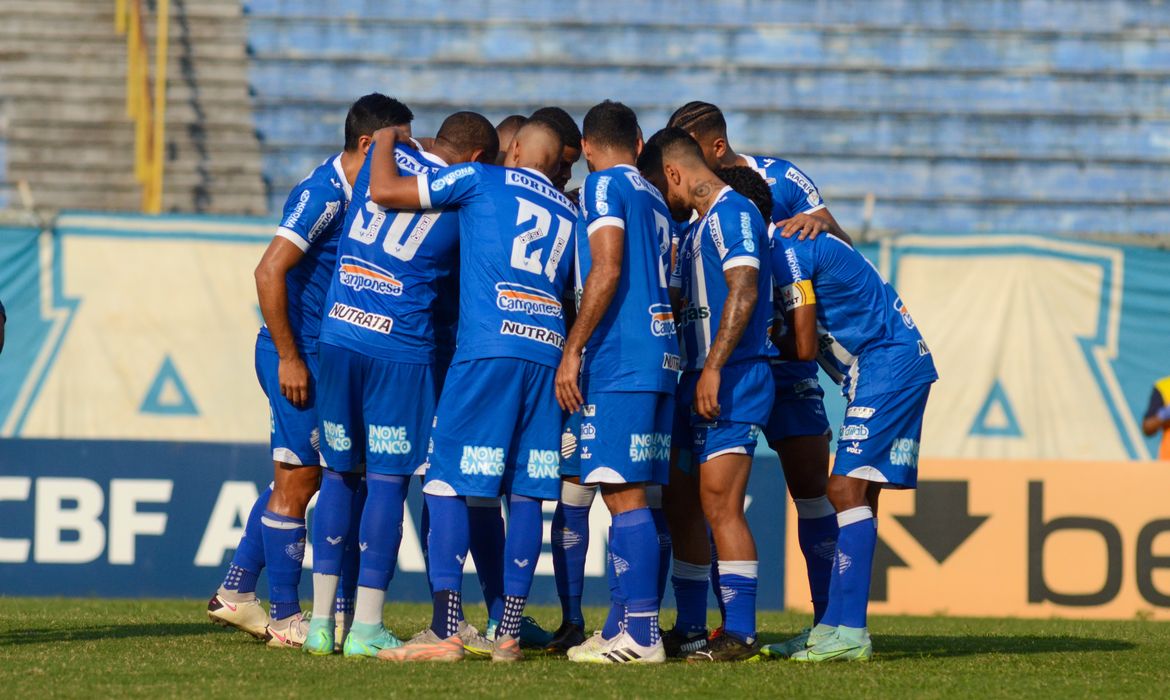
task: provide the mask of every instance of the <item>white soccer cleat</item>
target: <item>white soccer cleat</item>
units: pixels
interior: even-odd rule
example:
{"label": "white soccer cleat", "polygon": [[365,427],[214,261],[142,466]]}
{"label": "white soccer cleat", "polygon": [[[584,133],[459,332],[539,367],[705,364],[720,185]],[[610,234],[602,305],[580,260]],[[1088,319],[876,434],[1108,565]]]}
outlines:
{"label": "white soccer cleat", "polygon": [[250,598],[234,601],[230,601],[218,592],[208,601],[207,614],[210,620],[216,624],[223,626],[236,628],[260,640],[266,640],[269,617],[260,601],[253,594]]}
{"label": "white soccer cleat", "polygon": [[579,663],[618,664],[630,664],[663,663],[666,659],[665,648],[660,640],[651,646],[642,646],[636,643],[632,636],[624,631],[612,639],[598,647],[579,652],[569,658],[573,661]]}
{"label": "white soccer cleat", "polygon": [[588,638],[582,643],[569,649],[566,653],[566,657],[570,660],[575,660],[577,655],[592,654],[605,645],[607,641],[603,638],[600,630],[597,630]]}
{"label": "white soccer cleat", "polygon": [[268,646],[278,648],[301,648],[308,636],[309,628],[309,622],[300,612],[282,620],[271,620],[268,625]]}

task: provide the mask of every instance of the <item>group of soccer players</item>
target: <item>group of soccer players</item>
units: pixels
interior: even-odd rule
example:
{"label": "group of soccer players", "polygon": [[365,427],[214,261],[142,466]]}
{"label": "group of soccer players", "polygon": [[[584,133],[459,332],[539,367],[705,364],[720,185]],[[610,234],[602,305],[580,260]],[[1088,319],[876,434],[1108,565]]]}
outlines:
{"label": "group of soccer players", "polygon": [[[729,144],[724,116],[715,104],[689,102],[645,142],[634,111],[610,100],[590,108],[581,127],[555,106],[493,125],[474,111],[449,115],[433,138],[413,138],[409,107],[373,93],[354,102],[345,121],[345,150],[325,161],[291,192],[277,233],[255,272],[264,322],[256,343],[256,371],[271,406],[274,482],[257,500],[223,583],[207,605],[210,618],[278,646],[403,662],[461,660],[468,654],[515,662],[533,645],[581,663],[747,661],[773,655],[801,661],[866,660],[873,654],[866,619],[880,489],[915,487],[923,411],[935,372],[928,348],[898,295],[851,245],[810,178],[785,159],[738,155]],[[757,552],[743,509],[754,451],[760,432],[779,455],[796,509],[814,609],[813,625],[790,641],[760,647],[756,630]],[[434,605],[431,625],[404,643],[385,627],[382,612],[401,542],[405,498],[414,474],[422,482],[424,550]],[[598,490],[612,517],[606,545],[611,608],[602,627],[587,637],[581,603],[591,507]],[[551,635],[523,615],[542,545],[542,501],[558,501],[553,518],[553,561],[564,621]],[[828,425],[817,374],[818,361],[850,400],[830,475]],[[482,633],[465,618],[461,587],[464,564],[470,553],[480,581],[489,620]],[[306,539],[306,508],[318,493],[313,529],[313,614],[303,615],[297,594]],[[669,578],[678,610],[673,628],[661,632],[658,615]],[[590,173],[577,193],[565,193],[573,165],[584,155]],[[711,634],[706,627],[709,588],[716,593],[723,623]],[[268,567],[270,613],[255,597],[257,576]]]}

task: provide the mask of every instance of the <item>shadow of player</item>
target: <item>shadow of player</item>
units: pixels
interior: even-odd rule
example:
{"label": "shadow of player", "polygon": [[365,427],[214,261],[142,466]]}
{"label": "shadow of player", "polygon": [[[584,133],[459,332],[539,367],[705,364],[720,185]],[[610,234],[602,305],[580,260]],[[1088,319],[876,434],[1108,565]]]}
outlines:
{"label": "shadow of player", "polygon": [[[224,631],[205,622],[199,623],[150,623],[69,627],[29,628],[8,630],[0,632],[0,647],[35,644],[154,637],[173,637],[196,636],[220,633]],[[245,635],[241,635],[241,639],[248,639]]]}

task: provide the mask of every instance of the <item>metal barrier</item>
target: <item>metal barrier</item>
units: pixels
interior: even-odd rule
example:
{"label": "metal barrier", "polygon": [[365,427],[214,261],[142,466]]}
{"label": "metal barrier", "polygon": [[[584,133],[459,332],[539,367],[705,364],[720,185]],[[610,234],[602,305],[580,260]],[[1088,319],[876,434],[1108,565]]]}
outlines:
{"label": "metal barrier", "polygon": [[155,64],[153,82],[149,70],[150,58],[144,27],[144,13],[142,0],[116,0],[115,24],[118,33],[126,36],[127,48],[127,114],[134,121],[135,135],[135,176],[143,189],[142,209],[144,213],[158,214],[162,209],[164,170],[164,150],[169,22],[169,0],[156,0]]}

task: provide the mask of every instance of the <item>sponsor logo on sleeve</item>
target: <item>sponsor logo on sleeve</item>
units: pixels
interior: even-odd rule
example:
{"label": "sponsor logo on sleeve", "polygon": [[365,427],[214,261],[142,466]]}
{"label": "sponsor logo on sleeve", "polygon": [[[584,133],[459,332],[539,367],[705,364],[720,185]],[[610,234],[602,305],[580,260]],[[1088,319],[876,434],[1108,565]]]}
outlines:
{"label": "sponsor logo on sleeve", "polygon": [[339,280],[341,284],[357,291],[370,291],[381,295],[400,296],[403,290],[403,284],[390,272],[374,264],[356,257],[347,255],[340,258],[338,268]]}
{"label": "sponsor logo on sleeve", "polygon": [[430,185],[430,189],[434,192],[439,192],[452,185],[457,181],[474,173],[474,169],[470,166],[465,166],[448,172],[441,177],[433,179]]}
{"label": "sponsor logo on sleeve", "polygon": [[667,433],[645,433],[643,434],[631,434],[630,439],[629,457],[633,463],[657,460],[668,460],[670,455],[671,436]]}
{"label": "sponsor logo on sleeve", "polygon": [[596,213],[601,216],[606,216],[609,212],[609,208],[607,199],[608,195],[608,187],[611,180],[611,176],[603,175],[598,177],[594,192]]}
{"label": "sponsor logo on sleeve", "polygon": [[840,437],[841,441],[863,441],[869,439],[869,430],[867,426],[854,424],[855,425],[844,425]]}
{"label": "sponsor logo on sleeve", "polygon": [[536,479],[559,479],[560,475],[559,470],[560,456],[557,450],[545,450],[529,449],[527,472],[529,478]]}
{"label": "sponsor logo on sleeve", "polygon": [[920,339],[917,343],[920,358],[921,357],[930,354],[931,352],[925,341]]}
{"label": "sponsor logo on sleeve", "polygon": [[894,306],[895,310],[899,313],[902,321],[907,328],[911,330],[915,329],[916,325],[908,309],[902,300],[899,297],[895,299]]}
{"label": "sponsor logo on sleeve", "polygon": [[306,207],[311,197],[311,192],[307,189],[302,191],[299,196],[298,201],[292,212],[289,213],[282,225],[284,228],[294,229],[303,214]]}
{"label": "sponsor logo on sleeve", "polygon": [[501,282],[496,284],[497,298],[496,302],[498,308],[504,311],[522,313],[529,315],[541,315],[563,318],[562,304],[552,295],[542,290],[513,283]]}
{"label": "sponsor logo on sleeve", "polygon": [[802,173],[794,167],[789,167],[785,174],[785,179],[794,183],[804,191],[807,196],[817,191],[812,182]]}
{"label": "sponsor logo on sleeve", "polygon": [[648,309],[651,318],[650,327],[652,335],[659,337],[669,337],[675,335],[675,326],[673,312],[670,306],[666,304],[652,304]]}
{"label": "sponsor logo on sleeve", "polygon": [[756,250],[750,213],[743,211],[740,215],[741,234],[744,242],[744,247],[747,252],[752,253]]}
{"label": "sponsor logo on sleeve", "polygon": [[[715,246],[721,259],[727,255],[727,249],[724,240],[723,234],[718,216],[711,212],[707,218],[709,235]],[[696,236],[696,243],[700,242],[700,237]]]}
{"label": "sponsor logo on sleeve", "polygon": [[558,349],[563,349],[565,341],[564,335],[546,328],[504,320],[500,330],[501,334],[521,337],[552,346]]}
{"label": "sponsor logo on sleeve", "polygon": [[329,312],[328,316],[337,320],[386,335],[392,331],[393,319],[387,316],[366,312],[362,310],[336,301]]}
{"label": "sponsor logo on sleeve", "polygon": [[870,419],[876,412],[874,408],[861,406],[851,406],[847,408],[846,417],[863,419]]}
{"label": "sponsor logo on sleeve", "polygon": [[504,449],[500,447],[474,446],[465,445],[462,451],[460,466],[461,473],[466,475],[499,476],[504,473]]}
{"label": "sponsor logo on sleeve", "polygon": [[403,426],[388,426],[369,424],[367,429],[368,435],[368,450],[371,454],[404,455],[411,453],[412,444],[408,437],[407,428]]}
{"label": "sponsor logo on sleeve", "polygon": [[308,234],[308,239],[311,244],[326,229],[333,220],[338,212],[340,206],[340,202],[336,200],[327,202],[324,210],[312,227]]}

